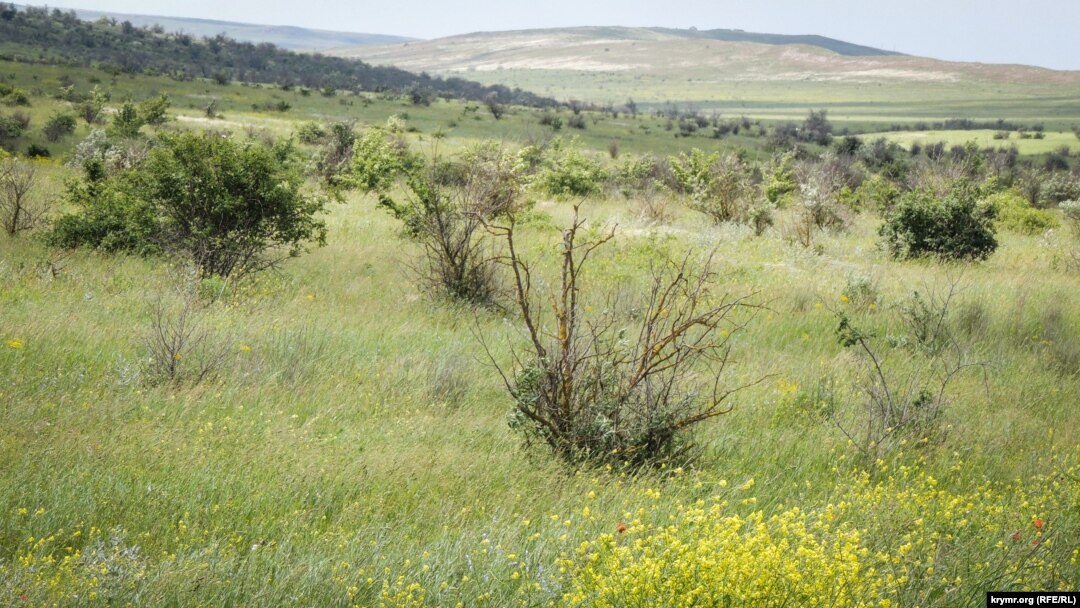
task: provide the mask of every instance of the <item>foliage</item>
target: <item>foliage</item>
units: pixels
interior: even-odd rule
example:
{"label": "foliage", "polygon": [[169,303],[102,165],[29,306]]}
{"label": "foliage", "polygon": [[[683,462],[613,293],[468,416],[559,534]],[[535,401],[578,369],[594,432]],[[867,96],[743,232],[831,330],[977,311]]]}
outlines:
{"label": "foliage", "polygon": [[993,223],[996,214],[992,206],[978,205],[975,192],[963,186],[955,188],[942,200],[928,191],[915,191],[904,195],[879,232],[885,247],[893,257],[901,259],[931,256],[943,259],[962,260],[981,260],[992,254],[997,246]]}
{"label": "foliage", "polygon": [[204,275],[241,275],[267,268],[284,258],[299,255],[310,244],[324,243],[325,227],[315,216],[323,207],[320,199],[302,193],[303,181],[290,149],[281,145],[273,148],[240,143],[217,135],[185,133],[165,137],[140,167],[108,176],[99,162],[87,162],[87,178],[70,186],[69,199],[79,210],[59,220],[51,240],[64,247],[87,246],[113,251],[133,251],[145,254],[161,251],[178,254],[192,261]]}
{"label": "foliage", "polygon": [[723,501],[715,499],[682,506],[664,523],[646,523],[637,517],[622,533],[629,537],[625,540],[610,532],[582,544],[579,551],[561,562],[570,581],[562,598],[566,605],[605,608],[628,606],[757,606],[765,608],[822,605],[851,608],[870,606],[895,591],[877,571],[885,565],[866,547],[861,532],[836,525],[825,513],[811,514],[796,507],[768,516],[758,510],[744,517],[737,514]]}
{"label": "foliage", "polygon": [[1055,214],[1051,211],[1031,207],[1025,199],[1014,191],[1006,191],[992,195],[985,200],[984,204],[990,205],[995,211],[997,224],[1006,229],[1025,234],[1040,234],[1048,230],[1059,226],[1060,222]]}
{"label": "foliage", "polygon": [[1039,195],[1038,206],[1044,208],[1056,206],[1063,201],[1080,199],[1080,178],[1065,172],[1056,172],[1043,182]]}
{"label": "foliage", "polygon": [[383,127],[369,129],[360,134],[353,143],[353,154],[351,184],[367,193],[376,193],[384,205],[391,205],[388,192],[400,177],[412,171],[418,164],[419,160],[409,149],[407,144],[401,136],[403,129],[402,121],[392,116]]}
{"label": "foliage", "polygon": [[316,172],[323,184],[330,188],[346,187],[350,185],[350,173],[353,167],[354,155],[354,147],[357,137],[354,123],[350,121],[336,121],[327,124],[325,128],[319,126],[317,131],[309,129],[301,132],[301,140],[307,139],[307,143],[321,144],[315,159]]}
{"label": "foliage", "polygon": [[670,159],[672,172],[681,191],[688,195],[691,208],[708,216],[716,223],[731,221],[745,221],[752,190],[749,181],[749,170],[745,162],[731,154],[721,156],[719,152],[707,155],[697,148]]}
{"label": "foliage", "polygon": [[793,199],[798,187],[795,177],[794,164],[794,157],[790,153],[776,154],[770,162],[762,188],[765,198],[776,207],[782,209],[787,207]]}
{"label": "foliage", "polygon": [[96,84],[92,91],[86,97],[76,104],[76,110],[80,117],[89,125],[96,124],[100,121],[104,111],[105,105],[108,100],[108,95],[100,90]]}
{"label": "foliage", "polygon": [[1066,219],[1072,227],[1076,235],[1080,237],[1080,201],[1074,200],[1065,201],[1060,204],[1060,208]]}
{"label": "foliage", "polygon": [[128,101],[121,106],[113,117],[112,126],[111,131],[120,138],[134,138],[139,135],[139,131],[145,123],[139,113],[137,106],[133,103]]}
{"label": "foliage", "polygon": [[483,228],[488,220],[513,212],[524,183],[524,164],[519,156],[506,152],[494,142],[484,142],[470,147],[462,154],[461,173],[458,184],[445,185],[438,175],[440,163],[435,162],[428,168],[411,170],[406,178],[407,198],[401,201],[394,201],[387,190],[380,193],[380,203],[404,224],[405,234],[422,246],[424,254],[423,264],[415,269],[422,285],[429,290],[459,301],[480,305],[493,303],[496,295],[495,267],[496,261],[484,236]]}
{"label": "foliage", "polygon": [[811,110],[802,125],[799,135],[800,140],[814,143],[823,146],[829,145],[832,141],[832,125],[827,118],[827,110],[822,109],[817,111]]}
{"label": "foliage", "polygon": [[560,139],[556,139],[544,155],[540,168],[535,177],[534,185],[538,190],[559,200],[575,198],[584,198],[601,193],[606,177],[606,173],[601,163],[583,153],[575,138],[568,143]]}
{"label": "foliage", "polygon": [[49,142],[56,142],[65,137],[73,134],[76,128],[76,116],[64,113],[54,113],[48,120],[42,130],[43,133]]}
{"label": "foliage", "polygon": [[0,147],[13,151],[16,141],[24,135],[29,128],[30,122],[30,117],[19,112],[15,112],[9,115],[0,114]]}
{"label": "foliage", "polygon": [[139,104],[138,109],[138,117],[143,123],[151,125],[160,125],[165,123],[168,119],[167,111],[171,105],[171,101],[167,95],[162,94],[157,97],[148,99]]}

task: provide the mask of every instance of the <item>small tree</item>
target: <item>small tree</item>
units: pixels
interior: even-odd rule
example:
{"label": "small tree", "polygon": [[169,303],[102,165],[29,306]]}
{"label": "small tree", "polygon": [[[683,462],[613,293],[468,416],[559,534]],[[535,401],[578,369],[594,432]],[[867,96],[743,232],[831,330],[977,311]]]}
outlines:
{"label": "small tree", "polygon": [[575,137],[568,144],[560,139],[555,139],[544,157],[534,183],[539,190],[558,199],[583,198],[600,193],[606,179],[606,172],[600,163],[582,152]]}
{"label": "small tree", "polygon": [[505,113],[505,107],[499,100],[497,94],[493,92],[488,95],[484,100],[485,104],[492,115],[498,121]]}
{"label": "small tree", "polygon": [[13,236],[20,232],[33,228],[47,215],[49,208],[47,203],[34,196],[37,179],[34,163],[20,161],[16,159],[8,159],[0,162],[0,221],[6,234]]}

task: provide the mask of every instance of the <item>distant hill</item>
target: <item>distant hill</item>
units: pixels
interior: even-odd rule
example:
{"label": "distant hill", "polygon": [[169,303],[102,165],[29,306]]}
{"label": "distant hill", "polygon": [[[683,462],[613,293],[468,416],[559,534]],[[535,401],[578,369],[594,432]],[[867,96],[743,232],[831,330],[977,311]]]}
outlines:
{"label": "distant hill", "polygon": [[[160,26],[164,31],[176,33],[182,32],[197,37],[211,37],[221,34],[238,41],[257,43],[270,43],[281,48],[299,50],[316,50],[339,47],[402,43],[415,39],[407,37],[377,34],[331,31],[288,26],[276,26],[192,18],[119,13],[71,8],[80,19],[91,21],[102,19],[112,19],[118,22],[128,21],[137,27],[147,27]],[[66,12],[70,9],[59,9]]]}
{"label": "distant hill", "polygon": [[288,51],[269,43],[239,42],[220,34],[210,38],[199,38],[186,33],[168,33],[124,22],[80,20],[74,11],[65,12],[33,7],[16,10],[9,4],[0,2],[0,59],[24,62],[73,66],[93,66],[117,73],[148,73],[166,75],[178,80],[209,77],[223,84],[233,80],[321,89],[408,92],[421,98],[440,96],[478,100],[493,97],[502,103],[541,106],[554,105],[554,100],[500,85],[484,85],[461,78],[445,78],[413,73],[398,68],[374,66],[357,60]]}
{"label": "distant hill", "polygon": [[753,33],[727,29],[701,30],[616,27],[580,27],[475,33],[432,40],[328,50],[329,54],[359,58],[372,63],[443,75],[463,75],[485,83],[519,87],[561,99],[576,98],[592,101],[622,103],[629,97],[644,103],[689,102],[704,107],[741,107],[753,103],[804,105],[811,99],[821,104],[916,102],[951,100],[949,115],[968,115],[968,106],[981,111],[996,112],[986,100],[1008,98],[1016,101],[1035,96],[1061,98],[1061,104],[1075,106],[1080,92],[1080,72],[1066,72],[1026,66],[950,62],[906,55],[818,36],[794,36]]}

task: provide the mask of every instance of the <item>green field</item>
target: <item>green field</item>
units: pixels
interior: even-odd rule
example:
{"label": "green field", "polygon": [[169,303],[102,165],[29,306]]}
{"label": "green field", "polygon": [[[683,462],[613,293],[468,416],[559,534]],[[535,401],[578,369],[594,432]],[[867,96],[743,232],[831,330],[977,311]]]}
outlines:
{"label": "green field", "polygon": [[[0,240],[0,606],[634,606],[672,605],[977,606],[989,590],[1080,589],[1080,250],[1059,209],[1045,211],[1059,227],[1030,234],[999,228],[1000,248],[984,262],[895,261],[878,246],[882,217],[872,209],[845,212],[846,228],[822,232],[805,248],[793,237],[800,203],[791,203],[759,237],[745,224],[714,225],[673,193],[660,193],[672,212],[662,221],[644,220],[642,199],[606,193],[582,203],[590,228],[614,226],[615,238],[596,252],[583,278],[582,315],[614,308],[617,322],[634,327],[653,266],[667,259],[714,260],[713,294],[749,295],[754,304],[733,334],[723,386],[754,385],[733,395],[731,412],[693,428],[699,458],[654,469],[563,463],[541,446],[526,447],[506,423],[514,404],[488,355],[505,368],[526,339],[512,308],[471,308],[421,291],[411,271],[420,249],[372,195],[352,192],[327,207],[328,244],[210,298],[218,283],[194,281],[184,265],[170,260],[51,249],[36,232]],[[118,100],[168,94],[175,104],[162,130],[213,129],[252,141],[289,137],[307,120],[353,119],[363,129],[406,114],[412,148],[429,155],[436,132],[446,156],[487,138],[513,149],[554,136],[577,136],[586,153],[611,165],[609,145],[617,141],[620,154],[673,154],[690,148],[744,150],[751,163],[770,159],[762,136],[674,137],[663,117],[587,114],[586,130],[542,127],[536,109],[514,108],[497,121],[481,106],[453,100],[416,107],[395,96],[311,93],[4,63],[0,74],[33,94],[31,143],[49,146],[53,158],[37,162],[57,212],[68,210],[60,193],[77,171],[63,164],[89,127],[56,144],[45,142],[37,128],[65,103],[49,98],[65,74],[83,91],[98,83]],[[941,415],[886,451],[854,441],[866,412],[866,360],[837,340],[841,314],[866,331],[893,390],[905,391],[940,372],[910,322],[919,300],[955,290],[947,318],[967,367],[945,387]],[[906,144],[918,137],[958,144],[993,132],[879,133],[872,125],[923,117],[1003,117],[1063,126],[1080,117],[1070,100],[979,102],[978,96],[933,109],[912,92],[889,105],[872,100],[852,105],[828,95],[794,101],[802,92],[757,89],[746,113],[775,120],[805,118],[804,107],[826,107],[836,120]],[[203,383],[154,383],[147,360],[156,302],[179,303],[184,287],[201,291],[194,313],[211,349],[222,357]],[[556,283],[559,249],[573,206],[531,189],[522,196],[536,202],[518,236],[541,286]],[[1033,158],[1076,139],[1053,130],[1042,140],[1007,139]],[[255,109],[280,100],[291,104],[286,113]],[[221,117],[209,120],[202,108],[219,99]]]}
{"label": "green field", "polygon": [[880,135],[909,149],[913,143],[925,144],[943,141],[947,146],[962,145],[973,141],[981,148],[1015,145],[1021,154],[1026,155],[1044,154],[1058,150],[1064,147],[1074,147],[1080,144],[1080,139],[1073,132],[1046,132],[1042,138],[1035,138],[1033,133],[1027,133],[1025,138],[1016,132],[1009,132],[1005,138],[995,138],[1000,132],[989,130],[947,130],[939,131],[888,132],[879,134],[865,134],[864,138],[871,139]]}

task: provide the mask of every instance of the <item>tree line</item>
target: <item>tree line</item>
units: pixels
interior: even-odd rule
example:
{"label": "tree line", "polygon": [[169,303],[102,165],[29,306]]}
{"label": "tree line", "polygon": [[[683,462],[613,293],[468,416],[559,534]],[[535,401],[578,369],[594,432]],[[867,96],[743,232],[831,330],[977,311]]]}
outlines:
{"label": "tree line", "polygon": [[500,85],[487,86],[460,78],[444,78],[410,72],[393,67],[373,66],[358,60],[291,52],[267,43],[256,44],[236,41],[222,35],[209,38],[198,38],[182,33],[166,33],[160,26],[137,28],[129,22],[104,19],[93,22],[80,20],[74,12],[36,7],[19,8],[9,3],[0,3],[0,39],[21,50],[7,52],[0,58],[17,61],[100,68],[117,73],[138,73],[150,75],[166,75],[181,80],[208,78],[222,84],[235,80],[257,83],[336,90],[390,91],[429,90],[435,95],[474,100],[496,99],[499,103],[542,107],[558,105],[556,100]]}

